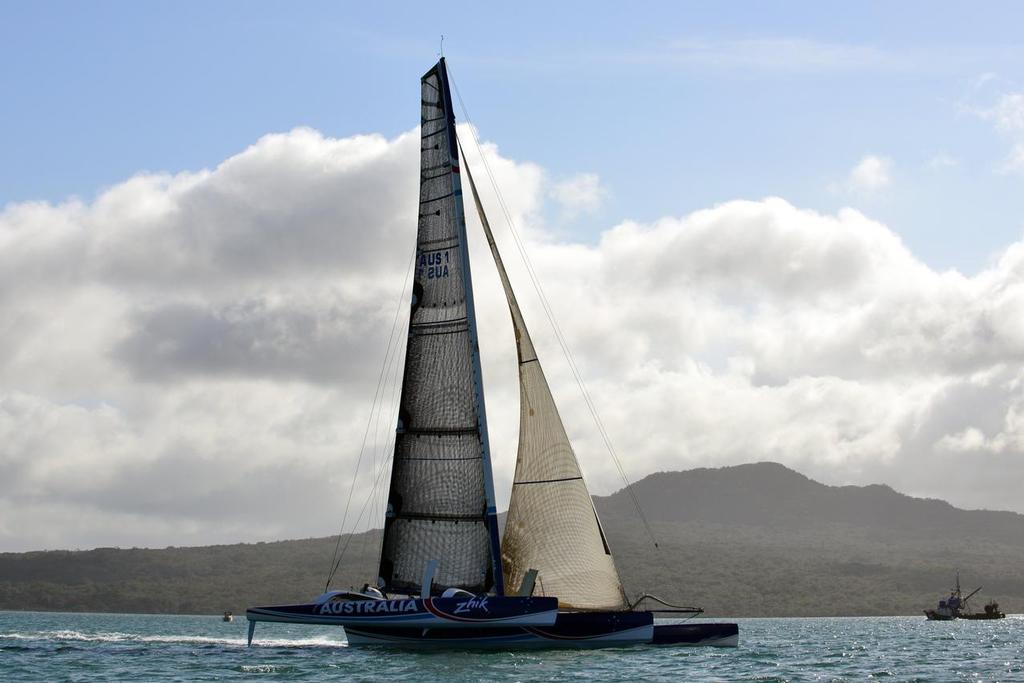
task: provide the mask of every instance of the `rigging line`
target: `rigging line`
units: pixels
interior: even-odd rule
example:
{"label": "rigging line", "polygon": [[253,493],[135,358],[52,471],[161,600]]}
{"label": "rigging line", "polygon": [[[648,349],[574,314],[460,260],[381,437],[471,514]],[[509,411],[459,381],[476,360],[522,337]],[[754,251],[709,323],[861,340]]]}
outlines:
{"label": "rigging line", "polygon": [[[393,449],[395,432],[391,431],[385,439],[383,446],[371,465],[371,472],[375,470],[376,474],[369,492],[362,505],[358,517],[354,523],[344,546],[342,547],[332,570],[332,574],[337,571],[343,561],[350,543],[362,521],[368,505],[372,502],[375,506],[380,499],[381,486],[383,475],[391,461],[386,455],[389,449]],[[402,366],[398,358],[403,358],[404,345],[396,342],[385,376],[384,389],[381,393],[381,402],[378,406],[378,418],[384,409],[384,400],[389,382],[392,387],[392,403],[395,404],[398,379],[398,369]],[[398,409],[397,403],[391,415],[390,422],[385,424],[396,424]],[[366,550],[370,529],[363,536],[362,549]],[[370,573],[374,572],[377,568],[371,566]],[[376,451],[376,447],[370,447],[371,453]],[[394,374],[391,373],[391,367],[395,368]],[[376,444],[377,435],[375,434],[374,439]]]}
{"label": "rigging line", "polygon": [[[404,345],[396,343],[385,370],[384,387],[381,397],[382,402],[377,411],[377,419],[374,428],[373,445],[370,450],[374,455],[372,466],[372,471],[377,471],[385,461],[390,437],[394,434],[394,430],[381,434],[380,425],[385,405],[395,405],[397,387],[399,383],[398,378],[399,358]],[[374,485],[371,490],[371,508],[375,508],[379,505],[381,487]],[[358,552],[365,554],[370,542],[368,532],[362,535],[362,540]],[[386,431],[388,424],[395,425],[397,418],[397,407],[389,414],[390,421],[384,423]],[[391,404],[384,403],[384,396],[390,386]],[[377,452],[376,446],[383,441],[384,446]],[[353,528],[353,534],[359,525],[358,521]],[[339,567],[344,554],[339,559]],[[370,572],[374,571],[371,566]]]}
{"label": "rigging line", "polygon": [[383,399],[383,392],[385,372],[388,366],[388,359],[391,354],[397,325],[409,280],[415,260],[416,250],[414,249],[408,263],[402,289],[397,304],[389,338],[378,381],[359,452],[344,510],[343,517],[331,563],[332,568],[329,572],[325,586],[326,592],[337,568],[336,561],[341,543],[341,539],[345,529],[352,498],[359,470],[363,457],[371,425],[374,421],[374,414],[378,409],[378,396]]}
{"label": "rigging line", "polygon": [[[396,368],[395,380],[393,384],[392,399],[391,404],[393,408],[390,424],[397,425],[398,416],[400,412],[401,406],[400,407],[402,379],[399,378],[398,373],[400,368],[404,369],[404,364],[407,353],[407,345],[400,345],[400,360],[396,362],[395,368]],[[387,457],[387,450],[393,451],[396,446],[397,438],[397,431],[393,430],[390,434],[390,445],[386,445],[381,466],[385,467],[393,461]],[[378,500],[378,508],[382,502],[386,507],[387,501],[387,494],[381,491],[380,500]],[[378,545],[378,559],[382,552],[384,539],[382,531]]]}
{"label": "rigging line", "polygon": [[[400,372],[404,365],[406,345],[399,344],[392,357],[394,372],[390,381],[391,391],[391,403],[392,409],[389,422],[384,424],[396,426],[400,407],[400,395],[401,383]],[[385,436],[383,445],[375,464],[378,469],[385,469],[391,461],[387,454],[394,452],[398,433],[393,428]],[[373,485],[371,509],[380,509],[387,501],[386,495],[381,484],[384,481],[382,477]],[[383,545],[383,530],[379,537],[379,541],[376,545],[376,558],[379,560]],[[373,566],[374,554],[369,555],[371,564],[369,576],[376,575],[377,567]],[[369,542],[369,534],[367,534],[367,545]]]}
{"label": "rigging line", "polygon": [[[397,389],[399,383],[398,374],[400,365],[399,360],[400,355],[404,360],[403,352],[407,345],[400,343],[400,336],[393,349],[385,371],[384,380],[384,390],[381,395],[381,401],[385,399],[385,394],[390,386],[391,403],[382,403],[377,412],[377,419],[374,429],[373,447],[370,452],[376,450],[376,445],[383,441],[385,449],[388,441],[394,433],[397,417],[398,408],[395,402]],[[384,422],[384,433],[381,435],[380,422],[385,405],[394,406],[389,421]],[[381,461],[386,456],[386,452],[383,448],[374,458],[374,470],[378,467]]]}
{"label": "rigging line", "polygon": [[[389,471],[388,467],[392,461],[387,456],[388,451],[393,451],[398,433],[391,431],[370,468],[377,472],[372,485],[360,509],[359,514],[345,543],[337,557],[332,570],[332,577],[343,561],[356,530],[361,523],[368,506],[373,507],[378,506],[382,499],[384,474]],[[405,346],[397,342],[387,369],[384,386],[385,390],[389,383],[392,388],[391,395],[393,408],[389,424],[396,424],[400,407],[396,399],[400,385],[398,373],[403,364],[399,359],[404,360]],[[363,536],[362,550],[366,549],[371,528]],[[383,543],[383,531],[377,546],[378,559]],[[377,570],[372,565],[373,556],[371,555],[370,573]],[[384,408],[382,403],[378,409],[378,416]],[[394,374],[390,374],[393,366]],[[383,391],[381,397],[383,402]]]}
{"label": "rigging line", "polygon": [[[337,561],[332,568],[331,573],[332,579],[334,574],[340,566],[342,560],[349,546],[354,535],[354,529],[357,528],[363,517],[370,499],[374,494],[380,484],[384,472],[388,470],[386,462],[383,463],[378,471],[371,490],[364,499],[357,519],[353,526],[353,532],[347,534],[345,544],[341,547],[341,551],[337,558]],[[373,530],[367,530],[368,533]]]}
{"label": "rigging line", "polygon": [[521,257],[557,340],[584,398],[585,403],[597,427],[602,440],[612,459],[647,533],[655,548],[659,546],[637,496],[616,452],[594,402],[591,397],[556,317],[516,227],[510,211],[498,186],[494,175],[483,151],[475,128],[449,66],[449,77],[474,141],[476,148]]}
{"label": "rigging line", "polygon": [[[363,438],[345,506],[342,522],[331,563],[331,568],[329,572],[325,586],[326,592],[340,562],[339,551],[341,544],[341,539],[344,534],[356,482],[363,457],[367,450],[366,445],[370,428],[374,423],[374,417],[380,413],[383,408],[382,403],[386,389],[385,374],[388,367],[388,360],[392,352],[392,343],[395,327],[396,317],[386,351],[382,370],[378,382]],[[404,299],[404,285],[401,298]],[[373,453],[374,449],[372,447],[368,450]],[[371,473],[374,468],[371,464]]]}
{"label": "rigging line", "polygon": [[[346,541],[340,552],[332,569],[332,577],[339,567],[351,542],[352,538],[355,534],[355,530],[361,522],[370,501],[377,493],[383,480],[383,476],[389,469],[390,460],[386,459],[380,463],[372,485],[360,508],[359,514],[353,525],[353,530],[347,536]],[[392,447],[395,441],[394,435],[389,442]],[[387,449],[388,444],[384,447]],[[368,530],[368,533],[373,530]]]}

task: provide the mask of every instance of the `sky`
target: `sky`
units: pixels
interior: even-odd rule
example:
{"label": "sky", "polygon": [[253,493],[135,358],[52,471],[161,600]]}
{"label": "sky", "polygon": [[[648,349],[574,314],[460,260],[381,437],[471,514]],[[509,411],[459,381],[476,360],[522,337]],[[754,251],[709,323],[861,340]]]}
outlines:
{"label": "sky", "polygon": [[[0,3],[0,375],[0,550],[183,545],[325,535],[336,531],[353,481],[355,510],[373,487],[369,464],[385,460],[390,413],[369,414],[414,242],[419,78],[436,60],[442,34],[452,74],[508,205],[628,475],[635,480],[655,471],[775,459],[829,484],[879,483],[965,507],[1024,510],[1017,484],[1024,478],[1024,52],[1020,4],[874,3],[840,6],[811,3],[651,3],[594,10],[592,3],[518,3],[511,9],[452,3],[447,8],[361,3]],[[500,506],[512,475],[518,412],[511,330],[496,279],[470,219],[492,442]],[[489,188],[484,198],[592,491],[607,494],[621,486],[538,303]],[[369,419],[370,457],[355,468]],[[360,523],[379,517],[379,494]]]}

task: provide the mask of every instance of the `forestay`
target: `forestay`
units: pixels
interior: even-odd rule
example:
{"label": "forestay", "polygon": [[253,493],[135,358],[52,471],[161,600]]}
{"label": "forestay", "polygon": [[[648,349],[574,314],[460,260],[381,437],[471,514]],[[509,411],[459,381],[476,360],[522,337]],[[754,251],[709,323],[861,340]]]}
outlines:
{"label": "forestay", "polygon": [[625,595],[598,517],[566,433],[504,266],[467,163],[465,170],[479,216],[506,295],[517,343],[520,391],[520,427],[518,452],[511,498],[502,543],[502,561],[505,581],[512,591],[518,587],[529,569],[538,569],[534,595],[558,596],[560,608],[619,610],[626,608]]}

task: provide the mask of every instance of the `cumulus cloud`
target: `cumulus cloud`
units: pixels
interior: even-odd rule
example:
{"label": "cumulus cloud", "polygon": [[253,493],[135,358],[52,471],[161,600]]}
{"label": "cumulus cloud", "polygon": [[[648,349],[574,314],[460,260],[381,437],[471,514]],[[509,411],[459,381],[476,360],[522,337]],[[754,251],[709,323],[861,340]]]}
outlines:
{"label": "cumulus cloud", "polygon": [[1003,94],[993,109],[989,112],[998,129],[1010,137],[1014,142],[1011,150],[1003,166],[1002,170],[1009,172],[1024,171],[1024,93],[1018,93]]}
{"label": "cumulus cloud", "polygon": [[[265,137],[213,169],[172,175],[142,174],[108,189],[92,202],[16,203],[0,212],[0,549],[205,543],[328,534],[339,522],[396,314],[399,340],[406,306],[401,300],[415,233],[418,138],[415,130],[392,139],[372,135],[333,140],[307,128]],[[597,176],[577,175],[560,195],[546,195],[543,169],[481,146],[629,474],[774,459],[832,483],[885,482],[912,493],[942,497],[962,505],[1023,509],[1016,486],[1024,474],[1024,243],[1010,244],[991,266],[974,275],[934,271],[917,259],[890,228],[850,208],[828,216],[776,199],[728,202],[683,216],[608,226],[591,244],[557,240],[543,220],[545,201],[585,208],[601,194]],[[468,217],[499,503],[505,504],[514,461],[518,414],[514,351],[507,309],[474,216]],[[487,183],[480,185],[561,410],[594,491],[609,492],[620,484],[549,329]],[[386,459],[400,359],[389,354],[384,408],[370,423],[369,449],[355,487],[357,510]],[[380,497],[363,520],[380,518]],[[475,146],[467,162],[480,169]]]}
{"label": "cumulus cloud", "polygon": [[582,213],[592,213],[599,209],[606,193],[598,175],[591,173],[582,173],[552,185],[550,192],[552,197],[561,207],[566,217],[573,218]]}
{"label": "cumulus cloud", "polygon": [[1011,148],[1005,160],[998,170],[1006,173],[1024,171],[1024,92],[1009,92],[1001,95],[992,107],[976,107],[967,109],[984,120],[992,122],[996,129],[1010,141]]}
{"label": "cumulus cloud", "polygon": [[889,186],[891,182],[892,161],[888,158],[870,154],[863,157],[850,171],[844,183],[831,185],[832,191],[843,191],[851,193],[868,194],[876,192]]}
{"label": "cumulus cloud", "polygon": [[1000,130],[1012,133],[1024,131],[1024,93],[1009,93],[1001,96],[997,103],[988,113],[989,117],[993,120]]}

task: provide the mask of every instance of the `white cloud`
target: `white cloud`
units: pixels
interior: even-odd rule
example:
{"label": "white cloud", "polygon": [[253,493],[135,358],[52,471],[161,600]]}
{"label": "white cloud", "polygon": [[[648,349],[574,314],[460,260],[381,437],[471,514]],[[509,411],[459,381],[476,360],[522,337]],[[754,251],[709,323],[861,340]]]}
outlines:
{"label": "white cloud", "polygon": [[865,155],[851,170],[847,178],[846,187],[850,192],[873,193],[890,186],[891,181],[892,160],[888,158],[874,155]]}
{"label": "white cloud", "polygon": [[1003,93],[992,107],[984,108],[975,107],[967,109],[980,118],[992,122],[996,129],[1006,137],[1011,143],[1011,149],[1007,157],[998,170],[1004,173],[1024,171],[1024,93],[1018,92]]}
{"label": "white cloud", "polygon": [[592,213],[599,209],[606,193],[606,188],[601,184],[599,176],[593,173],[581,173],[572,177],[554,184],[551,188],[550,193],[552,197],[561,207],[563,212],[569,219],[584,213]]}
{"label": "white cloud", "polygon": [[996,104],[989,112],[989,116],[1000,130],[1012,133],[1024,131],[1024,93],[1009,93],[1003,95]]}
{"label": "white cloud", "polygon": [[[8,204],[0,220],[0,549],[177,544],[330,534],[339,520],[413,245],[418,138],[413,131],[390,140],[375,136],[334,139],[300,129],[264,138],[211,171],[133,177],[88,202]],[[653,471],[775,458],[829,482],[879,482],[969,505],[1020,509],[1018,483],[1024,474],[1024,407],[1021,403],[1024,320],[1024,243],[1011,244],[991,267],[974,275],[934,271],[914,257],[889,228],[851,209],[827,216],[779,200],[729,202],[681,217],[609,226],[594,245],[557,241],[544,224],[544,169],[502,157],[495,146],[484,144],[485,153],[627,469],[634,478]],[[469,216],[494,462],[503,503],[513,467],[518,410],[509,316],[474,217]],[[550,334],[487,183],[481,182],[483,196],[569,429],[594,490],[606,493],[620,484]],[[371,425],[372,461],[381,462],[394,422],[388,411]],[[371,480],[366,466],[356,491],[367,491]],[[468,162],[482,176],[475,149]]]}

